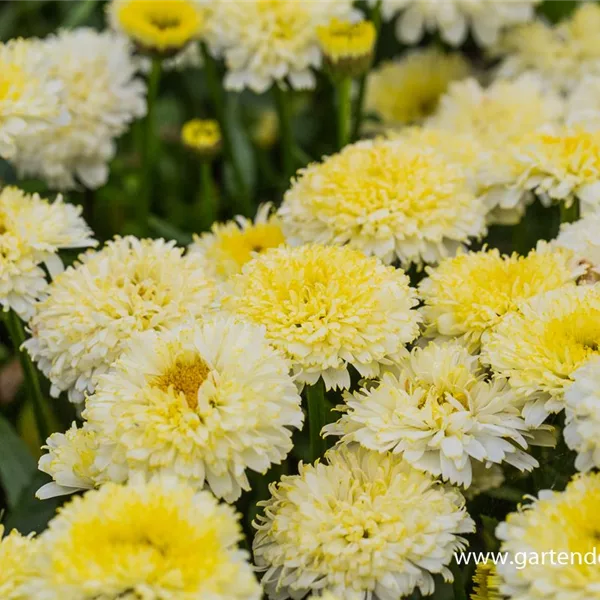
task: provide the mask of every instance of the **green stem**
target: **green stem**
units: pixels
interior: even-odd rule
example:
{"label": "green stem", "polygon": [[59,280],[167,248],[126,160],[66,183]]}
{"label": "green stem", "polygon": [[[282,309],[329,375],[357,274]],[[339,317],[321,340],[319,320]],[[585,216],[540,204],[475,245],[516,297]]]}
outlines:
{"label": "green stem", "polygon": [[144,130],[142,154],[142,192],[140,212],[141,218],[141,227],[145,234],[148,230],[148,219],[151,213],[152,195],[154,188],[154,179],[156,158],[158,146],[158,140],[154,131],[155,119],[155,107],[159,86],[161,74],[161,60],[155,57],[152,61],[152,66],[148,81],[147,112]]}
{"label": "green stem", "polygon": [[213,183],[212,168],[210,161],[202,160],[200,166],[200,194],[198,200],[198,214],[200,230],[205,231],[209,230],[211,225],[216,221],[217,215],[217,199]]}
{"label": "green stem", "polygon": [[325,441],[321,436],[321,430],[326,423],[327,417],[327,407],[325,399],[325,390],[323,381],[321,379],[313,385],[306,388],[306,396],[308,413],[309,431],[310,453],[311,463],[323,456],[326,450],[326,445]]}
{"label": "green stem", "polygon": [[351,116],[352,108],[351,99],[352,79],[349,77],[345,77],[336,83],[337,99],[337,123],[338,147],[341,151],[349,142],[351,133]]}
{"label": "green stem", "polygon": [[[368,71],[359,80],[358,92],[354,109],[354,121],[352,133],[352,140],[355,140],[359,138],[364,112],[364,104],[368,82]],[[381,26],[381,0],[379,0],[372,10],[371,19],[375,28],[377,37],[378,37]]]}
{"label": "green stem", "polygon": [[454,600],[467,600],[464,577],[459,565],[458,566],[454,560],[450,566],[450,567],[454,577],[453,584]]}
{"label": "green stem", "polygon": [[567,207],[566,203],[564,201],[560,202],[560,223],[571,223],[579,220],[580,216],[580,203],[578,198],[574,198],[571,205]]}
{"label": "green stem", "polygon": [[28,354],[25,350],[21,348],[26,339],[22,322],[13,310],[5,314],[5,320],[15,351],[18,353],[20,362],[23,370],[25,382],[33,405],[34,416],[40,440],[44,444],[51,432],[46,419],[44,406],[45,402],[41,389],[37,371]]}
{"label": "green stem", "polygon": [[249,191],[243,176],[243,172],[239,163],[235,152],[233,152],[233,145],[230,128],[226,115],[226,95],[222,85],[216,62],[208,50],[207,46],[203,43],[201,46],[203,55],[205,76],[212,102],[214,111],[221,130],[224,154],[231,166],[235,185],[237,191],[239,206],[239,210],[246,215],[250,215],[252,211],[249,195]]}
{"label": "green stem", "polygon": [[279,125],[283,159],[283,170],[286,181],[293,176],[295,172],[294,149],[294,142],[290,101],[289,94],[277,84],[274,84],[273,90],[279,121]]}

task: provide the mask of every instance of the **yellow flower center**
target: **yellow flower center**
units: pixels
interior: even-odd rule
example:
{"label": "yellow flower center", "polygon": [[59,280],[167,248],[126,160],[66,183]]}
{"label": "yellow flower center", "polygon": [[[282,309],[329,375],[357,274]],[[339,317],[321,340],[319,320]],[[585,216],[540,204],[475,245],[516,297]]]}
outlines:
{"label": "yellow flower center", "polygon": [[178,359],[168,370],[156,378],[153,385],[165,392],[171,389],[178,393],[183,393],[190,408],[196,409],[198,402],[198,391],[210,373],[210,368],[200,356],[197,355],[189,358]]}
{"label": "yellow flower center", "polygon": [[164,51],[180,49],[199,36],[204,20],[203,16],[192,0],[131,0],[122,4],[116,15],[120,26],[127,35],[144,47]]}
{"label": "yellow flower center", "polygon": [[341,21],[337,19],[333,19],[328,25],[319,27],[317,33],[319,41],[324,53],[331,59],[335,61],[345,58],[368,55],[373,51],[376,35],[376,31],[373,23],[366,21],[355,23]]}
{"label": "yellow flower center", "polygon": [[281,229],[278,224],[270,223],[264,223],[251,226],[244,230],[224,236],[221,242],[222,249],[241,267],[251,259],[254,252],[260,253],[270,248],[278,247],[284,243],[284,237]]}
{"label": "yellow flower center", "polygon": [[17,100],[20,96],[25,85],[26,81],[25,75],[19,67],[13,64],[9,64],[2,62],[0,65],[0,101],[6,100],[13,101]]}

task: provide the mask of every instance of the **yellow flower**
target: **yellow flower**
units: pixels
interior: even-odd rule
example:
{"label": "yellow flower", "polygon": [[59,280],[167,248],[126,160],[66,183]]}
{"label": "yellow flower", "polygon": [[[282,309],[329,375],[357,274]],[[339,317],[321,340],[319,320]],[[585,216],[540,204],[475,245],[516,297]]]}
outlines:
{"label": "yellow flower", "polygon": [[217,154],[221,148],[222,140],[220,128],[218,122],[214,120],[209,120],[193,119],[184,124],[181,131],[181,140],[184,145],[204,157],[210,158]]}
{"label": "yellow flower", "polygon": [[481,563],[477,564],[475,572],[473,576],[473,591],[469,600],[502,600],[503,598],[499,591],[500,580],[495,565],[491,563]]}
{"label": "yellow flower", "polygon": [[96,477],[97,484],[104,480],[123,481],[140,476],[170,475],[197,489],[207,486],[218,496],[232,502],[245,490],[250,490],[246,469],[265,474],[271,464],[280,464],[292,448],[292,429],[302,427],[303,415],[297,390],[289,371],[289,363],[268,343],[263,327],[215,316],[195,325],[191,323],[180,329],[159,333],[149,332],[131,341],[129,348],[114,364],[110,372],[98,378],[96,392],[87,399],[84,414],[88,425],[97,435],[96,466],[102,477]]}
{"label": "yellow flower", "polygon": [[247,559],[247,553],[236,548],[243,534],[233,508],[219,503],[207,492],[195,493],[192,488],[164,480],[145,484],[119,485],[108,483],[98,491],[91,491],[65,505],[39,538],[40,549],[35,566],[37,571],[28,588],[29,598],[43,598],[49,600],[81,600],[125,598],[166,598],[226,600],[258,600],[262,595]]}
{"label": "yellow flower", "polygon": [[502,317],[524,301],[540,293],[575,283],[577,278],[585,272],[585,267],[579,264],[574,253],[565,249],[553,249],[541,242],[536,250],[532,250],[527,256],[511,255],[501,255],[497,249],[466,253],[444,261],[436,268],[427,267],[428,277],[419,283],[419,292],[425,306],[421,309],[426,327],[426,335],[432,337],[440,336],[460,337],[471,350],[478,350],[482,335],[501,321]]}
{"label": "yellow flower", "polygon": [[257,119],[252,128],[251,133],[252,138],[259,148],[268,149],[272,147],[278,139],[279,131],[279,121],[276,111],[269,109],[265,109],[258,115]]}
{"label": "yellow flower", "polygon": [[298,476],[282,476],[281,482],[270,485],[271,498],[262,504],[265,514],[258,516],[253,546],[255,562],[260,571],[266,571],[262,581],[270,598],[302,598],[306,593],[316,589],[329,592],[342,598],[397,598],[409,596],[417,586],[425,596],[434,592],[433,573],[440,573],[448,581],[453,576],[447,567],[455,551],[463,549],[466,541],[459,535],[472,531],[475,525],[466,512],[464,499],[456,489],[444,487],[427,475],[419,472],[392,454],[380,454],[357,447],[340,445],[328,452],[324,461],[309,465],[300,464]]}
{"label": "yellow flower", "polygon": [[576,197],[581,200],[582,212],[593,213],[600,209],[600,130],[591,132],[580,129],[564,129],[550,133],[541,132],[528,137],[521,143],[517,153],[517,159],[522,171],[518,185],[525,189],[534,191],[545,204],[562,201],[570,206]]}
{"label": "yellow flower", "polygon": [[204,16],[197,1],[192,0],[113,0],[108,8],[109,18],[114,28],[123,32],[144,50],[156,52],[160,54],[171,54],[180,50],[193,40],[198,39],[201,34],[204,23]]}
{"label": "yellow flower", "polygon": [[5,528],[0,524],[0,599],[5,600],[26,600],[31,597],[26,592],[24,586],[35,573],[32,563],[37,549],[37,542],[30,536],[26,537],[22,536],[15,530],[3,537]]}
{"label": "yellow flower", "polygon": [[381,64],[369,74],[365,104],[366,112],[373,113],[382,120],[384,126],[399,127],[406,124],[419,122],[434,112],[440,98],[446,91],[451,82],[468,76],[470,69],[465,59],[458,53],[444,53],[435,47],[411,52],[396,61],[388,61]]}
{"label": "yellow flower", "polygon": [[409,281],[404,273],[347,247],[307,245],[292,249],[284,247],[269,250],[248,263],[241,274],[230,279],[231,293],[222,300],[225,307],[266,328],[267,338],[289,358],[299,383],[314,384],[322,377],[327,388],[348,388],[350,384],[349,366],[353,366],[365,377],[377,377],[382,366],[393,364],[406,352],[405,345],[414,339],[418,332],[418,314],[413,309],[416,303]]}
{"label": "yellow flower", "polygon": [[342,151],[302,170],[286,194],[279,212],[287,239],[293,245],[312,242],[349,246],[368,255],[375,255],[387,264],[397,259],[405,266],[412,264],[435,263],[455,253],[457,249],[485,232],[485,207],[475,195],[467,175],[461,166],[441,152],[407,140],[379,140],[364,141],[348,146]]}
{"label": "yellow flower", "polygon": [[284,244],[285,240],[279,219],[275,214],[270,214],[271,208],[270,202],[260,206],[253,222],[242,216],[238,216],[233,221],[213,224],[210,232],[204,233],[200,236],[194,236],[194,242],[189,248],[189,253],[199,253],[205,260],[207,272],[219,279],[224,280],[235,274],[241,272],[243,266],[255,256],[267,250]]}
{"label": "yellow flower", "polygon": [[376,30],[372,22],[366,21],[355,23],[333,19],[328,25],[324,25],[317,28],[317,36],[326,61],[332,73],[353,77],[357,77],[367,71],[372,60],[376,38]]}
{"label": "yellow flower", "polygon": [[575,371],[592,357],[600,354],[600,286],[566,287],[544,293],[520,305],[516,311],[510,313],[483,339],[482,358],[498,374],[509,378],[511,386],[527,401],[524,411],[525,420],[532,426],[540,424],[550,412],[558,412],[564,408],[564,392],[573,380]]}
{"label": "yellow flower", "polygon": [[598,533],[600,526],[600,474],[575,476],[563,492],[543,490],[532,503],[507,516],[506,521],[500,524],[496,530],[497,537],[502,540],[501,551],[507,553],[507,561],[496,564],[501,580],[500,590],[510,598],[526,600],[545,600],[551,598],[566,600],[589,600],[597,598],[600,585],[600,570],[597,563]]}

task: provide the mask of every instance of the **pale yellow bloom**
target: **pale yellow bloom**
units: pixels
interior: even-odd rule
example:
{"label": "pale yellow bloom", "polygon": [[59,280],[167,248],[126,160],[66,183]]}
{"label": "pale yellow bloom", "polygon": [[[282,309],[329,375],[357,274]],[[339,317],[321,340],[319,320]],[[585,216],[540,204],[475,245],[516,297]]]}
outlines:
{"label": "pale yellow bloom", "polygon": [[281,246],[285,241],[280,220],[275,214],[271,214],[271,204],[267,203],[260,206],[253,222],[242,216],[237,216],[234,220],[224,223],[217,223],[213,224],[210,231],[194,237],[194,241],[189,248],[189,253],[199,253],[204,259],[207,271],[212,275],[221,280],[225,280],[234,275],[241,272],[244,265],[257,255],[271,248]]}
{"label": "pale yellow bloom", "polygon": [[528,424],[537,425],[543,421],[550,412],[558,412],[564,408],[564,393],[573,380],[576,370],[593,357],[600,354],[600,285],[576,287],[566,287],[541,294],[520,305],[516,311],[510,313],[483,339],[482,358],[498,374],[509,378],[510,384],[525,401],[524,415]]}
{"label": "pale yellow bloom", "polygon": [[[589,558],[596,555],[598,544],[597,532],[599,527],[600,475],[596,473],[574,478],[564,492],[543,490],[533,502],[508,515],[506,521],[500,524],[496,530],[496,535],[502,542],[500,550],[507,553],[507,561],[496,565],[501,580],[500,591],[514,600],[544,600],[551,598],[566,600],[589,600],[597,598],[600,584],[600,572],[595,558]],[[559,558],[564,551],[567,560]],[[550,552],[555,553],[552,560]]]}
{"label": "pale yellow bloom", "polygon": [[263,328],[230,318],[212,317],[197,325],[190,323],[179,329],[161,333],[147,332],[134,340],[108,374],[99,377],[96,392],[87,399],[84,415],[88,425],[97,435],[96,467],[102,477],[96,477],[97,484],[106,478],[119,482],[136,477],[171,476],[197,489],[207,486],[218,496],[232,502],[250,487],[246,471],[251,470],[264,474],[272,464],[280,464],[292,448],[292,430],[303,426],[303,414],[297,389],[289,373],[289,364],[268,342]]}
{"label": "pale yellow bloom", "polygon": [[434,112],[440,98],[446,91],[451,82],[468,76],[470,70],[467,61],[458,53],[444,53],[434,47],[410,52],[399,60],[383,62],[369,74],[365,102],[365,112],[375,114],[382,122],[383,126],[396,127],[419,122]]}
{"label": "pale yellow bloom", "polygon": [[395,456],[342,445],[329,451],[324,462],[300,466],[299,475],[283,477],[281,481],[270,486],[271,498],[263,503],[265,513],[258,516],[253,546],[255,562],[260,571],[265,571],[262,582],[271,599],[299,598],[316,587],[343,598],[358,600],[383,600],[408,596],[417,587],[425,596],[434,592],[433,574],[439,573],[447,580],[453,579],[448,567],[454,552],[463,548],[466,541],[459,535],[474,530],[474,524],[466,512],[464,499],[456,489],[444,487],[427,475],[419,472]]}
{"label": "pale yellow bloom", "polygon": [[4,600],[27,600],[31,597],[26,593],[25,585],[34,573],[33,561],[37,548],[37,542],[30,536],[24,537],[15,530],[4,536],[4,527],[0,524],[0,597]]}
{"label": "pale yellow bloom", "polygon": [[473,591],[469,600],[502,600],[504,597],[500,594],[499,587],[501,582],[497,572],[496,566],[490,561],[489,563],[481,563],[477,564],[475,572],[473,576]]}
{"label": "pale yellow bloom", "polygon": [[553,248],[540,241],[537,249],[530,252],[527,256],[511,255],[501,255],[497,249],[462,254],[452,259],[445,260],[436,268],[426,268],[428,276],[419,283],[420,296],[424,302],[421,312],[424,318],[426,335],[430,337],[442,336],[459,337],[471,350],[478,350],[482,335],[501,321],[505,314],[517,308],[519,304],[543,292],[575,284],[578,277],[585,273],[585,267],[580,264],[574,252],[566,249]]}
{"label": "pale yellow bloom", "polygon": [[448,256],[452,256],[459,248],[485,233],[485,206],[474,194],[468,175],[461,166],[440,151],[403,139],[387,140],[379,139],[374,141],[362,141],[346,147],[343,151],[301,170],[285,196],[279,212],[287,239],[293,245],[310,242],[349,246],[389,263],[398,260],[405,266],[412,264],[435,263]]}
{"label": "pale yellow bloom", "polygon": [[28,598],[39,600],[75,600],[161,598],[188,600],[260,600],[261,591],[247,560],[247,553],[237,548],[243,534],[237,516],[231,507],[219,503],[207,492],[196,493],[191,487],[166,480],[144,484],[138,483],[125,486],[108,483],[98,491],[90,491],[66,504],[39,538],[40,551],[35,562],[36,572],[27,585]]}
{"label": "pale yellow bloom", "polygon": [[581,219],[573,223],[565,223],[561,225],[559,235],[553,243],[557,246],[567,248],[574,252],[580,260],[584,262],[592,272],[593,276],[600,276],[600,210],[599,212],[586,215]]}
{"label": "pale yellow bloom", "polygon": [[349,367],[354,366],[363,377],[376,377],[386,365],[395,364],[406,351],[404,346],[417,336],[419,317],[414,308],[416,301],[408,279],[404,273],[347,247],[307,245],[292,249],[284,247],[269,250],[248,263],[241,274],[230,279],[230,292],[223,300],[224,306],[250,321],[265,327],[267,338],[289,358],[298,383],[314,384],[322,377],[326,387],[347,389],[350,385]]}

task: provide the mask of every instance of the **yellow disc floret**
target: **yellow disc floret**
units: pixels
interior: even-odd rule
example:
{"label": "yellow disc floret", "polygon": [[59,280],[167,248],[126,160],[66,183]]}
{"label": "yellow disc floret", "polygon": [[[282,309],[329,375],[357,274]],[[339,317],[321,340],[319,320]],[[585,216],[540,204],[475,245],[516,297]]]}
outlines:
{"label": "yellow disc floret", "polygon": [[563,492],[544,490],[539,493],[539,499],[515,512],[508,515],[506,521],[500,524],[496,531],[497,537],[502,540],[501,551],[507,553],[506,562],[498,562],[496,566],[502,580],[501,591],[509,597],[527,600],[543,600],[550,598],[569,600],[596,598],[600,583],[600,573],[596,558],[600,550],[599,534],[600,528],[600,473],[575,477]]}
{"label": "yellow disc floret", "polygon": [[199,253],[204,257],[207,270],[216,277],[223,280],[240,272],[243,266],[255,256],[271,248],[281,246],[285,241],[279,218],[274,214],[270,214],[271,205],[267,203],[259,207],[254,222],[242,216],[237,216],[234,220],[224,223],[214,223],[210,231],[194,238],[194,242],[189,249],[191,253]]}
{"label": "yellow disc floret", "polygon": [[204,22],[204,16],[197,3],[192,0],[113,0],[108,10],[111,21],[116,28],[122,31],[143,49],[160,53],[171,53],[182,49],[190,42],[200,36]]}
{"label": "yellow disc floret", "polygon": [[553,250],[541,243],[536,250],[532,250],[527,256],[511,255],[501,255],[497,249],[463,254],[443,262],[436,268],[427,268],[428,277],[420,282],[419,291],[425,305],[422,309],[428,335],[434,337],[438,335],[463,338],[470,348],[476,350],[479,346],[482,334],[498,323],[505,314],[513,310],[522,302],[540,293],[568,285],[575,285],[577,277],[585,273],[585,267],[578,264],[576,254],[566,249]]}
{"label": "yellow disc floret", "polygon": [[491,562],[489,563],[481,563],[477,564],[475,572],[473,576],[473,591],[469,600],[502,600],[503,598],[499,591],[500,579],[494,564]]}
{"label": "yellow disc floret", "polygon": [[196,493],[191,487],[164,480],[151,483],[122,486],[110,483],[75,499],[61,509],[39,540],[41,550],[36,564],[37,572],[28,589],[32,598],[93,600],[99,598],[209,598],[217,600],[258,599],[261,594],[245,553],[236,547],[242,536],[233,508],[219,503],[207,492]]}

